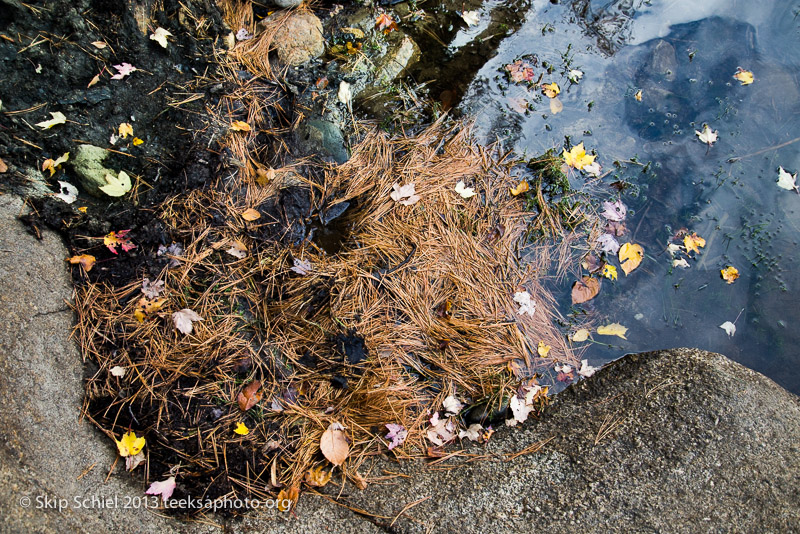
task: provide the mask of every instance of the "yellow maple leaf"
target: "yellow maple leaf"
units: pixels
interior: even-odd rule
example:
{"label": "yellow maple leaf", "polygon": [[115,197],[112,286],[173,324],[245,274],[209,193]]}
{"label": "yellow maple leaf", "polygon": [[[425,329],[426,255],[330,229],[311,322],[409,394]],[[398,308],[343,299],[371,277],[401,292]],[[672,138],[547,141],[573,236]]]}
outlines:
{"label": "yellow maple leaf", "polygon": [[118,130],[119,135],[124,139],[129,135],[133,136],[133,129],[131,123],[120,123]]}
{"label": "yellow maple leaf", "polygon": [[145,445],[146,441],[144,437],[137,438],[135,432],[129,431],[122,436],[122,440],[115,440],[120,456],[125,457],[134,456],[140,452]]}
{"label": "yellow maple leaf", "polygon": [[584,169],[582,168],[593,163],[596,156],[592,155],[587,155],[584,146],[583,141],[579,145],[575,146],[569,151],[563,150],[563,154],[562,154],[567,165],[579,170]]}
{"label": "yellow maple leaf", "polygon": [[132,141],[132,143],[134,146],[138,146],[144,143],[145,142],[141,139],[137,137],[134,137]]}
{"label": "yellow maple leaf", "polygon": [[748,85],[754,83],[754,77],[753,73],[742,68],[738,67],[736,73],[732,76],[736,79],[741,82],[741,85]]}
{"label": "yellow maple leaf", "polygon": [[720,270],[722,278],[729,284],[732,284],[739,277],[739,273],[737,269],[733,266],[729,266]]}
{"label": "yellow maple leaf", "polygon": [[626,276],[640,265],[643,259],[644,251],[641,245],[629,243],[626,243],[620,247],[618,255],[621,267]]}
{"label": "yellow maple leaf", "polygon": [[542,90],[545,95],[549,98],[554,98],[560,93],[560,89],[557,83],[554,82],[549,84],[542,84]]}
{"label": "yellow maple leaf", "polygon": [[625,336],[628,329],[624,326],[618,323],[611,323],[611,324],[598,327],[597,329],[597,333],[603,335],[614,335],[627,340]]}
{"label": "yellow maple leaf", "polygon": [[88,206],[78,207],[78,211],[85,214],[86,212],[87,214],[88,207],[86,207]]}
{"label": "yellow maple leaf", "polygon": [[618,276],[616,267],[612,265],[606,264],[603,269],[602,275],[608,279],[617,280]]}
{"label": "yellow maple leaf", "polygon": [[637,101],[641,102],[642,100],[643,92],[640,88],[635,94],[634,97]]}
{"label": "yellow maple leaf", "polygon": [[248,435],[250,431],[248,427],[243,423],[239,422],[234,430],[234,433],[241,435]]}
{"label": "yellow maple leaf", "polygon": [[69,152],[67,152],[55,160],[51,159],[46,159],[43,163],[42,167],[42,171],[49,170],[52,177],[59,166],[63,163],[67,162],[69,158]]}
{"label": "yellow maple leaf", "polygon": [[694,232],[690,235],[686,235],[684,238],[684,244],[688,252],[689,251],[694,251],[695,253],[699,253],[699,247],[704,247],[706,242],[705,239],[699,236]]}
{"label": "yellow maple leaf", "polygon": [[571,337],[573,342],[584,342],[590,337],[590,333],[588,329],[583,328],[576,331]]}
{"label": "yellow maple leaf", "polygon": [[510,191],[513,196],[517,196],[524,192],[526,192],[530,189],[527,181],[523,180],[513,188],[510,189]]}
{"label": "yellow maple leaf", "polygon": [[542,340],[538,344],[537,351],[540,357],[544,358],[547,357],[551,349],[550,345],[546,345]]}
{"label": "yellow maple leaf", "polygon": [[167,299],[163,297],[152,300],[143,297],[140,298],[134,311],[134,316],[139,323],[143,322],[148,315],[159,311],[167,301]]}
{"label": "yellow maple leaf", "polygon": [[246,122],[237,120],[232,123],[230,129],[234,131],[240,131],[247,132],[251,131],[251,129],[250,125]]}

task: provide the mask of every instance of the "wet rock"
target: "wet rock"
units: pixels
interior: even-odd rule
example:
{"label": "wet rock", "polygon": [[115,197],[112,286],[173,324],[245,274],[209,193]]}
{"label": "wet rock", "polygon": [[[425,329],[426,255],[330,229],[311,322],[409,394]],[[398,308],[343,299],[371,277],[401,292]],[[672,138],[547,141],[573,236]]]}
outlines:
{"label": "wet rock", "polygon": [[313,119],[307,121],[300,126],[295,133],[295,143],[300,152],[306,155],[320,155],[324,157],[330,157],[338,163],[345,163],[350,157],[341,130],[332,122],[320,119]]}
{"label": "wet rock", "polygon": [[283,63],[294,66],[303,64],[314,58],[321,56],[324,52],[325,46],[322,30],[322,23],[316,16],[310,13],[296,13],[291,16],[279,27],[275,33],[273,42],[279,59]]}
{"label": "wet rock", "polygon": [[101,196],[104,194],[98,189],[108,184],[105,178],[106,174],[117,175],[116,171],[107,168],[103,166],[103,161],[108,157],[109,153],[107,150],[93,145],[86,144],[79,146],[75,152],[75,156],[71,164],[73,169],[79,180],[81,186],[88,193],[95,196]]}
{"label": "wet rock", "polygon": [[648,68],[652,74],[662,76],[668,81],[674,81],[678,65],[674,47],[668,42],[661,40],[656,46],[648,62]]}
{"label": "wet rock", "polygon": [[270,0],[270,3],[283,8],[290,8],[295,7],[301,4],[304,0]]}
{"label": "wet rock", "polygon": [[374,83],[382,85],[390,83],[396,78],[411,64],[418,58],[420,53],[418,45],[408,36],[404,36],[395,46],[390,47],[386,54],[376,64],[375,76]]}

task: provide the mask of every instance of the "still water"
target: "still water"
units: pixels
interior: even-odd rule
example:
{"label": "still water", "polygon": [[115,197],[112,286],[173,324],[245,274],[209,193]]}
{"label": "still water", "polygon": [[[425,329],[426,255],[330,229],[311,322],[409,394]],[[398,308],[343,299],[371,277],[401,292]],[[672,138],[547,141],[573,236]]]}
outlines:
{"label": "still water", "polygon": [[[642,265],[627,277],[620,272],[618,282],[605,281],[601,293],[586,308],[595,323],[618,322],[629,328],[627,340],[597,336],[584,355],[596,366],[630,352],[688,346],[719,352],[768,376],[792,392],[800,393],[800,292],[797,245],[800,240],[800,195],[776,186],[779,165],[793,174],[800,169],[800,21],[798,1],[682,0],[663,1],[623,0],[559,2],[536,0],[520,16],[525,20],[503,38],[495,55],[485,63],[467,89],[460,109],[477,118],[478,134],[486,141],[501,139],[520,154],[535,155],[564,144],[565,136],[597,152],[600,165],[613,172],[602,179],[605,184],[622,177],[635,185],[620,196],[629,207],[627,222],[629,233],[619,240],[643,244],[646,254]],[[553,116],[546,98],[534,101],[536,92],[510,83],[501,69],[527,53],[538,58],[537,77],[545,61],[555,70],[542,81],[559,83],[564,110]],[[671,235],[684,226],[708,241],[689,269],[673,269],[666,247]],[[694,135],[706,123],[719,132],[719,140],[709,148]],[[482,27],[463,28],[449,46],[456,48],[476,38]],[[569,282],[556,285],[562,313],[570,314]],[[755,83],[744,87],[732,77],[739,66],[754,73]],[[728,265],[736,266],[741,277],[729,286],[720,276],[720,270]],[[616,197],[614,189],[593,187],[602,200]],[[726,321],[736,322],[736,334],[731,338],[719,326]],[[496,4],[483,4],[481,20],[491,20]],[[573,68],[584,73],[578,84],[571,84],[566,73]],[[519,104],[526,98],[534,111],[523,112]],[[615,168],[613,162],[638,161]],[[578,177],[572,185],[583,187]],[[634,96],[641,89],[641,102]]]}

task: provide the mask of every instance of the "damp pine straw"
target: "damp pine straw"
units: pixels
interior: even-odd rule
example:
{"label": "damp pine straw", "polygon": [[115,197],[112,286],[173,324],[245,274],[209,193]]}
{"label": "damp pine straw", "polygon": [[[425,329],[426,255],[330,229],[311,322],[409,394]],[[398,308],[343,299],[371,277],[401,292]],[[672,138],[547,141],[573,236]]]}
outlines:
{"label": "damp pine straw", "polygon": [[[472,144],[467,128],[446,129],[438,123],[414,137],[392,137],[377,129],[365,135],[346,164],[274,169],[266,186],[246,175],[221,177],[215,187],[174,197],[162,206],[160,216],[185,249],[159,277],[165,285],[160,309],[142,310],[142,286],[142,279],[120,288],[95,284],[77,290],[78,335],[85,357],[97,366],[88,382],[85,411],[94,423],[116,439],[130,429],[146,437],[146,476],[150,482],[177,472],[178,491],[206,498],[254,496],[264,498],[290,488],[305,490],[311,469],[343,477],[363,488],[371,479],[358,469],[366,458],[381,454],[404,458],[442,455],[460,447],[459,432],[478,422],[482,441],[512,416],[508,401],[538,390],[534,413],[546,400],[546,389],[537,390],[537,375],[557,361],[575,365],[575,356],[554,323],[557,311],[538,281],[551,266],[542,254],[523,264],[519,260],[530,215],[522,210],[522,199],[512,196],[509,166],[495,150]],[[334,467],[320,449],[321,436],[333,424],[341,425],[349,447],[343,464]],[[450,419],[453,439],[440,447],[429,432],[434,414],[445,421],[453,396],[465,407]],[[189,335],[176,331],[171,314],[186,308],[200,315]],[[406,206],[390,197],[394,186],[414,183],[419,202]],[[400,425],[409,433],[404,442],[390,449],[386,425]],[[526,291],[535,303],[534,313],[522,313],[513,296]],[[478,194],[465,199],[453,190],[460,180]],[[237,397],[250,398],[258,381],[255,405],[243,412]],[[545,359],[536,350],[540,341],[552,348]],[[241,422],[249,431],[245,436],[234,432]],[[126,370],[122,377],[110,373],[115,366]]]}

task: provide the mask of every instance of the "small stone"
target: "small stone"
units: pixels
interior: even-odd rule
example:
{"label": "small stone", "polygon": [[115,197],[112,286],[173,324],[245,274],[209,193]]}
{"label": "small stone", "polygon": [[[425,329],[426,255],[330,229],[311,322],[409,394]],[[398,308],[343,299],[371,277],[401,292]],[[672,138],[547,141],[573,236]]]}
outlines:
{"label": "small stone", "polygon": [[324,52],[325,48],[321,21],[314,15],[310,13],[297,13],[292,15],[284,22],[280,26],[275,33],[273,41],[280,62],[293,66],[300,65],[307,62],[311,59],[321,56]]}
{"label": "small stone", "polygon": [[282,8],[290,8],[295,7],[301,4],[304,0],[271,0],[271,3]]}
{"label": "small stone", "polygon": [[117,172],[113,170],[103,167],[102,163],[110,153],[103,148],[88,144],[79,146],[75,152],[76,156],[71,162],[72,167],[78,178],[83,189],[88,193],[95,196],[105,196],[99,188],[108,184],[105,178],[107,173],[117,177]]}

